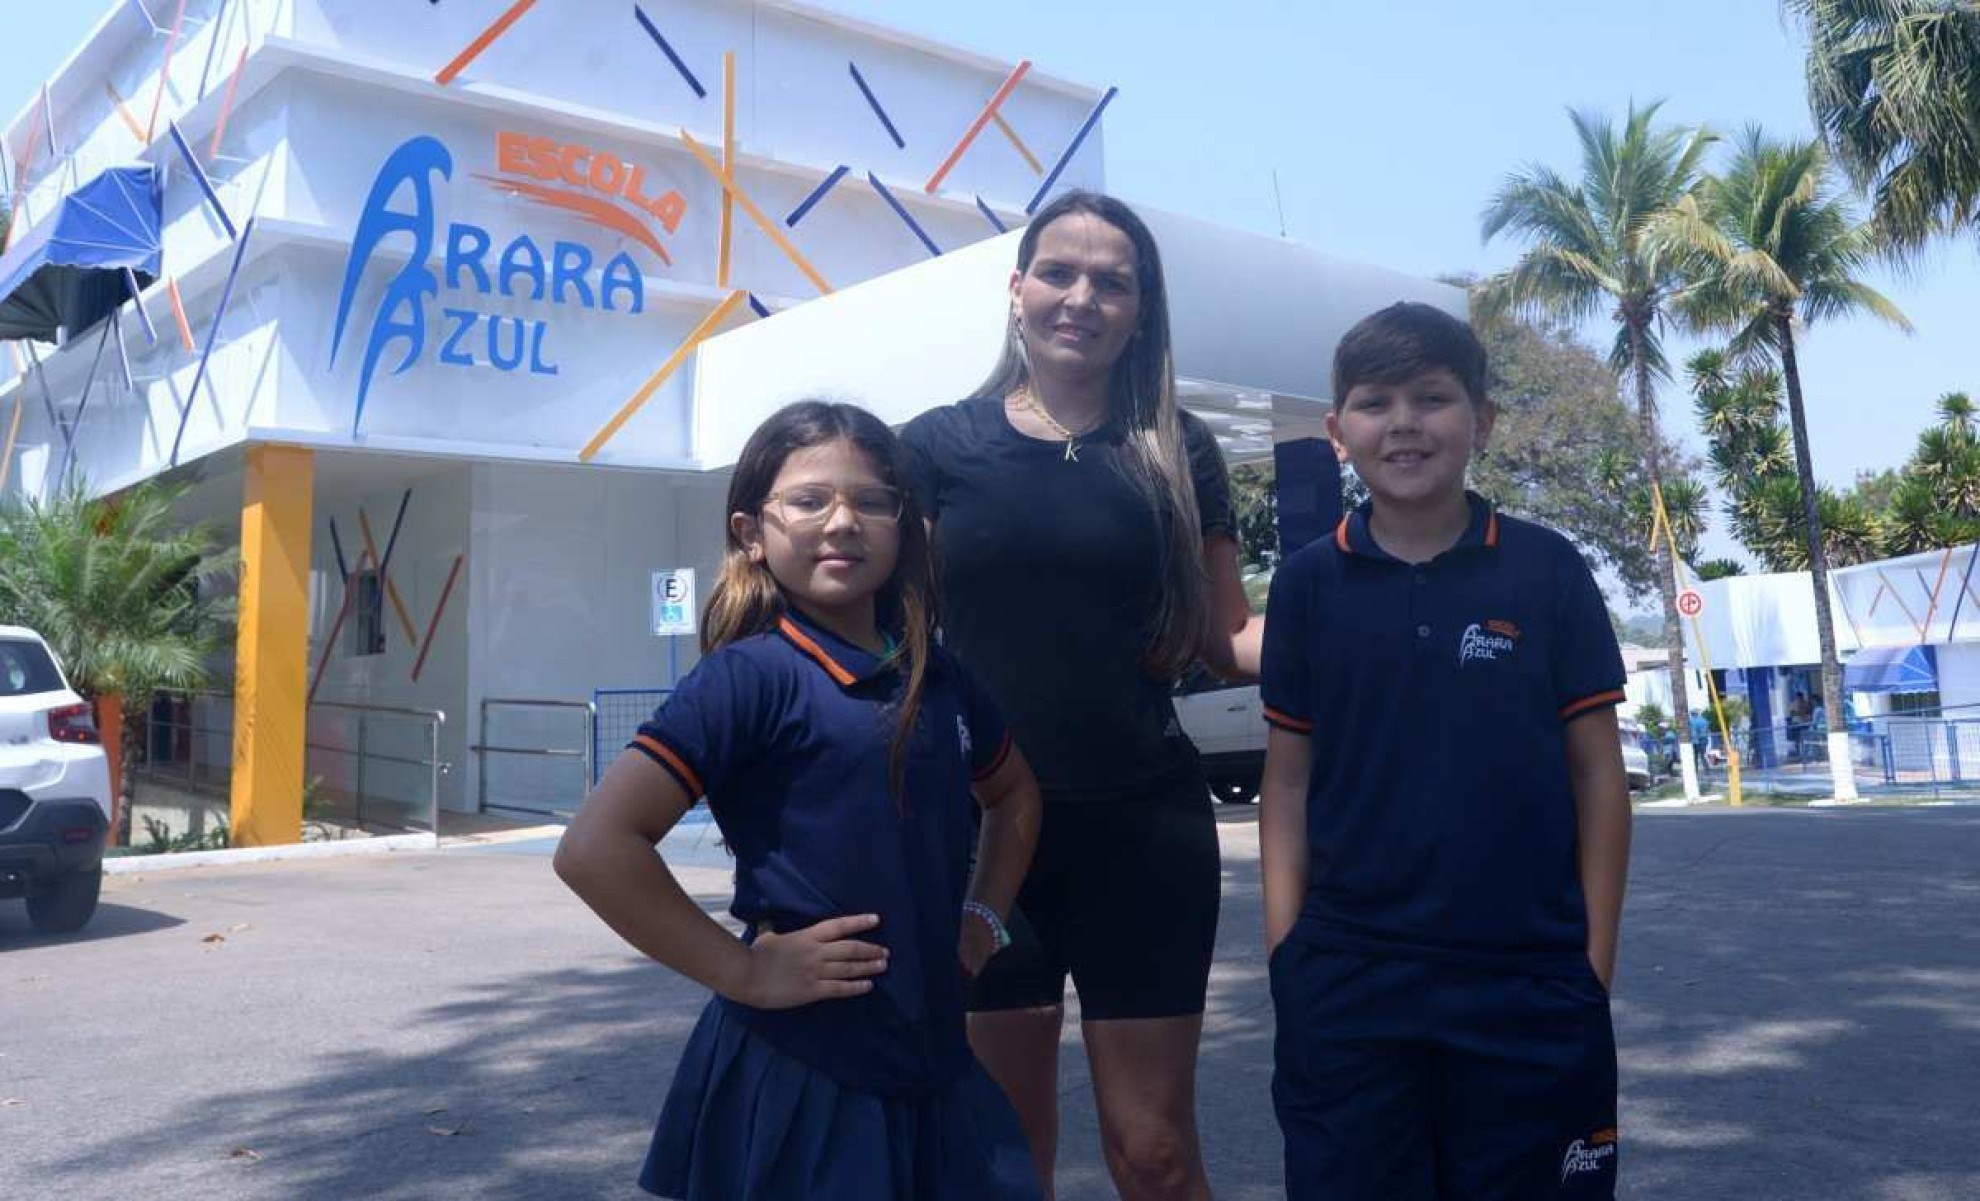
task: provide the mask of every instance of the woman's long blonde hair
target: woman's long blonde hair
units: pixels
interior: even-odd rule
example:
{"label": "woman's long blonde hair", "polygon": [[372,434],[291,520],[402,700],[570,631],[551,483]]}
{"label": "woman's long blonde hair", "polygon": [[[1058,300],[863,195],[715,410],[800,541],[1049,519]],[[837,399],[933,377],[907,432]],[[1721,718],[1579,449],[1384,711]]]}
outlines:
{"label": "woman's long blonde hair", "polygon": [[[767,498],[788,457],[795,451],[843,440],[864,454],[881,480],[902,494],[896,567],[876,597],[876,617],[883,629],[897,632],[898,642],[890,658],[902,679],[890,756],[890,781],[896,802],[905,812],[905,764],[923,698],[935,622],[933,581],[925,525],[907,481],[901,443],[881,420],[864,410],[849,404],[810,400],[789,405],[772,415],[751,435],[731,476],[725,514],[743,513],[760,519]],[[782,588],[765,565],[753,560],[732,526],[727,532],[725,557],[702,614],[701,647],[704,652],[773,628],[789,606]]]}
{"label": "woman's long blonde hair", "polygon": [[[1043,231],[1056,219],[1075,214],[1092,215],[1124,233],[1135,249],[1141,311],[1136,334],[1115,363],[1110,384],[1110,417],[1124,426],[1126,453],[1121,460],[1131,481],[1144,493],[1156,517],[1162,554],[1160,569],[1164,584],[1148,634],[1142,663],[1149,672],[1166,679],[1179,675],[1197,656],[1208,621],[1208,590],[1199,511],[1175,390],[1169,317],[1162,266],[1156,242],[1144,222],[1123,202],[1102,194],[1075,189],[1059,196],[1035,215],[1018,244],[1017,270],[1028,273]],[[1000,360],[977,394],[1001,400],[1030,383],[1030,365],[1017,321],[1012,320]]]}

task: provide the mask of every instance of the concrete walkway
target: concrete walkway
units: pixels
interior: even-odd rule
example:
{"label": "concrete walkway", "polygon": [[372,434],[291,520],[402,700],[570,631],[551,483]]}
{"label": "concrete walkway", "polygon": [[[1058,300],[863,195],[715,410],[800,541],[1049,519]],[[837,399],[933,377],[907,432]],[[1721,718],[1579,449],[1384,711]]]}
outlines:
{"label": "concrete walkway", "polygon": [[[204,868],[113,879],[96,921],[77,939],[36,939],[17,901],[0,906],[0,1197],[223,1199],[625,1198],[675,1055],[703,1000],[697,989],[630,954],[553,879],[543,838],[370,858]],[[1970,1134],[1980,1063],[1980,808],[1641,814],[1617,1012],[1623,1057],[1625,1198],[1917,1201],[1980,1198],[1980,1146]],[[1271,1019],[1259,942],[1255,825],[1251,809],[1222,812],[1226,875],[1222,935],[1202,1060],[1202,1126],[1218,1196],[1249,1201],[1279,1196],[1279,1144],[1268,1101]],[[1109,1198],[1076,1034],[1069,1028],[1063,1081],[1067,1119],[1061,1196],[1070,1201]],[[672,850],[691,889],[713,908],[727,901],[722,852],[703,830],[681,832]]]}

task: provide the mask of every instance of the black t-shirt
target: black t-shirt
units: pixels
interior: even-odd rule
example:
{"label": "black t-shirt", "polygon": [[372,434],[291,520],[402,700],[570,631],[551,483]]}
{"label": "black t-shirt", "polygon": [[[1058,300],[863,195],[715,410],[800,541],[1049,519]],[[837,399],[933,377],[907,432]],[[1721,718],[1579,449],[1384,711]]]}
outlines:
{"label": "black t-shirt", "polygon": [[[1066,461],[1063,442],[1030,438],[1009,425],[1001,398],[975,398],[923,413],[903,429],[916,496],[935,525],[934,542],[945,644],[997,702],[1041,783],[1054,799],[1103,800],[1141,792],[1192,766],[1195,752],[1176,722],[1168,681],[1149,675],[1144,660],[1163,583],[1158,521],[1145,494],[1123,470],[1123,432],[1113,423],[1080,438],[1077,461]],[[1183,425],[1203,534],[1234,531],[1227,473],[1214,437],[1202,421],[1184,412]]]}

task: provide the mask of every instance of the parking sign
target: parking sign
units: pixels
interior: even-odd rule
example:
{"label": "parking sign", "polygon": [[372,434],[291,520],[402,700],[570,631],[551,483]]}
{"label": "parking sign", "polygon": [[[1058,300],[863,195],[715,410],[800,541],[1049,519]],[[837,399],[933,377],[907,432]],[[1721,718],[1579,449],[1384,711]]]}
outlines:
{"label": "parking sign", "polygon": [[697,632],[695,607],[695,573],[691,567],[652,572],[651,576],[653,633],[657,636],[691,636]]}

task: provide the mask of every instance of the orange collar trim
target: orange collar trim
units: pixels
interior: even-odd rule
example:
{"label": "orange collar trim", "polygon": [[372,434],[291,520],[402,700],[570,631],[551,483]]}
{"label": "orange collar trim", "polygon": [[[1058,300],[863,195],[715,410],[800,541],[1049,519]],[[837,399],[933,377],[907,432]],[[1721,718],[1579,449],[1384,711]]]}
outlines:
{"label": "orange collar trim", "polygon": [[778,620],[778,630],[801,651],[814,660],[841,686],[848,686],[856,682],[858,677],[836,661],[829,653],[787,616],[780,616]]}
{"label": "orange collar trim", "polygon": [[[1342,518],[1334,531],[1334,540],[1337,547],[1343,553],[1355,553],[1350,532],[1350,522],[1359,510],[1350,509]],[[1499,542],[1499,521],[1496,507],[1486,502],[1486,522],[1481,542],[1484,548],[1496,549]],[[1465,545],[1461,538],[1459,546]]]}

